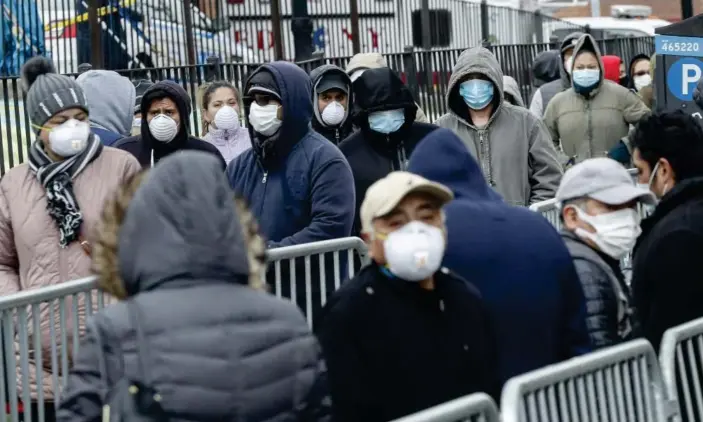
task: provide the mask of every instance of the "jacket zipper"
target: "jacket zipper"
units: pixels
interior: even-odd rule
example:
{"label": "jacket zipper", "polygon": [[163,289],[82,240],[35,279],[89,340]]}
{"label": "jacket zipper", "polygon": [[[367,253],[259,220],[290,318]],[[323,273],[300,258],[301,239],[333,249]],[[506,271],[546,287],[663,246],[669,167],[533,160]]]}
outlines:
{"label": "jacket zipper", "polygon": [[399,169],[404,172],[407,168],[406,163],[406,159],[407,157],[405,152],[404,143],[405,142],[401,141],[398,148],[397,153],[399,161]]}
{"label": "jacket zipper", "polygon": [[[390,160],[390,170],[391,172],[395,171],[395,165],[394,160],[392,157]],[[386,135],[386,146],[389,146],[390,144],[390,136],[388,135]]]}
{"label": "jacket zipper", "polygon": [[265,201],[266,189],[266,184],[268,177],[268,169],[267,171],[258,159],[257,158],[257,163],[263,171],[263,175],[261,183],[264,184],[264,190],[262,195],[262,199],[258,215],[262,215]]}
{"label": "jacket zipper", "polygon": [[593,158],[593,142],[592,137],[593,139],[592,126],[592,121],[591,104],[589,99],[586,99],[587,125],[588,147],[588,156],[585,158]]}
{"label": "jacket zipper", "polygon": [[490,147],[486,138],[486,129],[478,129],[479,139],[479,146],[480,150],[479,155],[480,160],[482,169],[484,174],[484,177],[491,187],[496,186],[493,180]]}
{"label": "jacket zipper", "polygon": [[339,144],[340,140],[339,129],[335,129],[335,135],[336,143]]}

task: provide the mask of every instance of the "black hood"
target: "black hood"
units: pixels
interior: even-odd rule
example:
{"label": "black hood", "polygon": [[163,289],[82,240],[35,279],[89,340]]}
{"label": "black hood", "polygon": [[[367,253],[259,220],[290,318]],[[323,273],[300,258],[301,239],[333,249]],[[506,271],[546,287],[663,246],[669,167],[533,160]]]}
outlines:
{"label": "black hood", "polygon": [[147,116],[143,116],[141,126],[141,138],[145,148],[149,150],[154,149],[156,157],[162,157],[176,150],[183,149],[186,145],[189,137],[190,121],[190,115],[192,111],[191,98],[182,86],[172,81],[165,80],[157,82],[147,89],[142,98],[141,103],[141,109],[142,113],[147,113],[152,102],[157,99],[168,98],[175,102],[179,112],[180,118],[180,125],[179,130],[175,138],[171,142],[166,143],[155,140],[151,135],[146,117]]}
{"label": "black hood", "polygon": [[367,69],[353,84],[355,100],[353,108],[353,116],[354,122],[366,136],[387,138],[386,134],[381,134],[371,130],[368,123],[369,114],[373,112],[400,109],[405,109],[405,124],[394,135],[404,138],[404,132],[410,129],[415,119],[417,111],[417,106],[411,92],[396,73],[389,68]]}
{"label": "black hood", "polygon": [[[636,61],[646,59],[644,60],[650,61],[650,56],[643,54],[637,54],[630,60],[629,65],[627,69],[627,87],[631,89],[635,89],[634,82],[634,78],[632,73],[633,69],[633,65],[634,65]],[[653,81],[653,75],[651,75],[652,79]]]}
{"label": "black hood", "polygon": [[[310,74],[311,83],[312,83],[311,97],[313,108],[314,117],[312,120],[312,125],[315,130],[331,141],[336,142],[335,135],[339,130],[339,141],[343,140],[351,131],[352,124],[351,111],[354,101],[354,96],[351,79],[343,69],[335,65],[327,64],[318,67],[312,70]],[[322,122],[321,116],[318,105],[316,88],[322,78],[331,74],[339,75],[346,83],[349,88],[348,91],[347,108],[344,120],[338,127],[329,127]]]}
{"label": "black hood", "polygon": [[165,158],[148,173],[129,204],[119,233],[118,256],[120,274],[129,296],[167,284],[191,285],[212,282],[248,283],[249,271],[247,245],[234,202],[234,195],[221,168],[221,162],[212,154],[195,151],[185,151]]}
{"label": "black hood", "polygon": [[564,51],[570,47],[574,49],[578,41],[584,34],[583,32],[574,32],[567,35],[562,41],[560,48],[560,62],[559,66],[560,74],[560,78],[562,82],[562,86],[566,89],[571,88],[571,81],[570,77],[568,73],[564,67]]}
{"label": "black hood", "polygon": [[560,70],[562,66],[562,60],[559,51],[553,50],[549,50],[538,54],[533,63],[532,68],[532,72],[534,79],[534,86],[538,87],[549,82],[559,79],[561,75]]}

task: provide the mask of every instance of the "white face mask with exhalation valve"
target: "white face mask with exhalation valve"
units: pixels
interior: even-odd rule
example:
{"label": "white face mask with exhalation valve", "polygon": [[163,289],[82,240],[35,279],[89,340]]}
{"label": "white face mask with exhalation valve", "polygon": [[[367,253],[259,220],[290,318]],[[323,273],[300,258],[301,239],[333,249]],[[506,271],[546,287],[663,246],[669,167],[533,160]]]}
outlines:
{"label": "white face mask with exhalation valve", "polygon": [[90,127],[88,123],[79,121],[75,119],[70,119],[62,124],[52,129],[49,133],[49,138],[50,148],[53,152],[62,157],[71,157],[81,152],[86,148],[90,134]]}
{"label": "white face mask with exhalation valve", "polygon": [[440,268],[445,249],[445,240],[442,230],[438,228],[419,221],[411,221],[401,228],[387,235],[383,245],[388,268],[393,275],[408,281],[421,281],[430,277]]}

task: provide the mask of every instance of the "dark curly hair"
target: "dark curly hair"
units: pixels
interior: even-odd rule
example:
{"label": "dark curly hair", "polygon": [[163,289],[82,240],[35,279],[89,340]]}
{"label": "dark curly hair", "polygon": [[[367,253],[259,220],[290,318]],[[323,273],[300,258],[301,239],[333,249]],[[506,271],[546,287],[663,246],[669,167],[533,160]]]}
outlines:
{"label": "dark curly hair", "polygon": [[703,127],[700,121],[687,113],[678,110],[673,112],[665,112],[655,113],[642,119],[639,123],[631,140],[633,150],[638,149],[641,157],[653,169],[659,159],[664,158],[668,160],[674,171],[677,182],[691,178],[703,176]]}

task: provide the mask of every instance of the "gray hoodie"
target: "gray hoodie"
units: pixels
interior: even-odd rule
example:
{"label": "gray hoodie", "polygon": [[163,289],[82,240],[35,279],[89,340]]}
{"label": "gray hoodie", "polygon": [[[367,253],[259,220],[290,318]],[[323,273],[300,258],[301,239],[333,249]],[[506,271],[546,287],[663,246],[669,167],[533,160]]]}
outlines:
{"label": "gray hoodie", "polygon": [[88,100],[89,114],[91,125],[125,136],[130,136],[134,115],[134,107],[136,95],[135,88],[130,80],[113,71],[105,70],[90,70],[78,76],[76,81],[82,88]]}
{"label": "gray hoodie", "polygon": [[[464,51],[459,57],[452,71],[446,98],[449,112],[438,119],[437,125],[454,131],[462,140],[472,154],[479,161],[485,178],[503,197],[510,204],[525,206],[554,197],[562,175],[562,170],[557,158],[557,153],[551,141],[548,130],[542,122],[525,108],[514,106],[504,101],[503,73],[497,60],[490,51],[481,46]],[[459,93],[459,84],[465,80],[469,74],[483,74],[495,85],[494,111],[486,127],[479,129],[470,122],[468,108]]]}
{"label": "gray hoodie", "polygon": [[504,95],[510,95],[514,101],[513,105],[521,107],[525,107],[524,101],[523,101],[519,86],[516,80],[510,76],[504,75],[503,77],[504,91]]}

